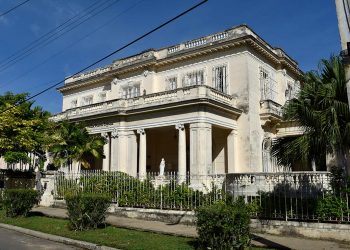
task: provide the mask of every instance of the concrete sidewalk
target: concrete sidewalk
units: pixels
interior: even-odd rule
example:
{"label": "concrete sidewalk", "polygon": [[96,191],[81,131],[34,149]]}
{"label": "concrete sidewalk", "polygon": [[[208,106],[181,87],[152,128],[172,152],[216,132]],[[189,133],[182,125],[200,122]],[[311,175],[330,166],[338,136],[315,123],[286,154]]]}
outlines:
{"label": "concrete sidewalk", "polygon": [[[350,249],[349,244],[323,240],[315,240],[302,238],[283,236],[279,236],[264,234],[254,234],[252,244],[256,246],[270,247],[278,249],[301,249],[305,250],[336,249]],[[110,214],[107,218],[107,223],[117,227],[153,232],[164,234],[189,237],[197,237],[196,227],[190,226],[179,224],[172,224],[156,221],[151,221],[129,218],[115,216]],[[50,217],[63,218],[67,218],[67,214],[65,209],[59,208],[37,207],[32,210],[38,212]]]}

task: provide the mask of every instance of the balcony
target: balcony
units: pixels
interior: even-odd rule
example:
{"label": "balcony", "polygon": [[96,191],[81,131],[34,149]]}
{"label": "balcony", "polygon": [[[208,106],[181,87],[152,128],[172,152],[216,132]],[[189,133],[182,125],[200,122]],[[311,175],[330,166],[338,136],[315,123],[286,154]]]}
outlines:
{"label": "balcony", "polygon": [[260,116],[262,123],[263,126],[270,124],[272,125],[277,123],[282,120],[283,113],[281,105],[271,100],[262,100],[260,103]]}
{"label": "balcony", "polygon": [[51,119],[54,121],[60,121],[66,119],[78,119],[91,116],[100,115],[125,113],[133,110],[142,109],[151,109],[161,105],[169,105],[180,104],[186,102],[209,102],[234,109],[237,113],[241,112],[235,108],[236,104],[236,99],[231,96],[204,85],[198,85],[196,86],[186,87],[173,90],[155,93],[127,99],[117,99],[70,109],[55,115]]}

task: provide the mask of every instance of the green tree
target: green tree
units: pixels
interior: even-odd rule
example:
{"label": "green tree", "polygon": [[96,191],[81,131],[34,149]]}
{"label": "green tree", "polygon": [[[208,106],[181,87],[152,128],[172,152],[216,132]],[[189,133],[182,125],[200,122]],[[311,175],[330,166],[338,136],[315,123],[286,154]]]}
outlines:
{"label": "green tree", "polygon": [[57,124],[53,138],[55,142],[49,147],[49,151],[53,155],[54,163],[59,166],[66,165],[71,169],[72,167],[72,163],[75,161],[79,163],[79,169],[82,165],[85,168],[90,168],[90,161],[92,158],[99,159],[104,157],[103,150],[103,145],[106,143],[104,138],[98,135],[90,135],[84,125],[80,123],[69,123],[67,120]]}
{"label": "green tree", "polygon": [[[8,163],[33,163],[33,158],[38,157],[43,160],[45,149],[51,139],[49,132],[52,126],[52,122],[49,121],[50,113],[42,110],[42,107],[33,106],[33,102],[29,101],[25,101],[28,96],[26,93],[18,94],[8,92],[1,96],[0,97],[0,155],[5,157]],[[32,157],[32,159],[28,159],[25,157],[29,152]],[[13,105],[18,105],[14,107]]]}
{"label": "green tree", "polygon": [[280,138],[274,141],[272,147],[272,154],[276,157],[279,164],[289,165],[299,161],[306,162],[315,161],[317,168],[325,167],[325,159],[327,154],[334,155],[338,166],[346,170],[350,141],[350,115],[346,87],[346,83],[344,67],[340,58],[333,56],[327,60],[321,60],[318,71],[307,72],[304,77],[303,86],[298,97],[288,102],[284,108],[284,119],[295,122],[302,127],[305,132],[300,136]]}

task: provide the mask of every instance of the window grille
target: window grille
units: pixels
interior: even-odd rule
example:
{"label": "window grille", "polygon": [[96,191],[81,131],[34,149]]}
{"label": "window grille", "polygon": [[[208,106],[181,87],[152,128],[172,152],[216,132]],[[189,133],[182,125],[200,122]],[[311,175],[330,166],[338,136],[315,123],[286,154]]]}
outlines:
{"label": "window grille", "polygon": [[197,70],[192,72],[186,73],[183,79],[183,86],[187,86],[200,85],[204,84],[204,71],[202,70]]}
{"label": "window grille", "polygon": [[170,77],[168,78],[167,79],[167,89],[170,90],[175,90],[177,87],[177,77]]}
{"label": "window grille", "polygon": [[277,83],[273,78],[271,73],[266,69],[262,67],[260,67],[260,81],[261,95],[261,99],[264,100],[271,100],[276,102],[277,100]]}
{"label": "window grille", "polygon": [[125,99],[132,98],[140,96],[140,84],[138,83],[136,84],[131,84],[127,86],[122,89],[122,98]]}
{"label": "window grille", "polygon": [[76,108],[77,107],[77,103],[78,103],[77,99],[75,99],[71,101],[71,108]]}
{"label": "window grille", "polygon": [[227,93],[227,69],[226,65],[221,65],[223,66],[218,66],[213,68],[213,80],[214,88],[222,92]]}
{"label": "window grille", "polygon": [[287,87],[285,97],[286,95],[286,100],[288,101],[292,99],[297,98],[300,91],[300,85],[299,81],[294,81],[296,82],[290,81],[287,82]]}
{"label": "window grille", "polygon": [[83,97],[83,101],[82,104],[84,105],[88,105],[93,104],[93,96],[92,95],[90,96]]}

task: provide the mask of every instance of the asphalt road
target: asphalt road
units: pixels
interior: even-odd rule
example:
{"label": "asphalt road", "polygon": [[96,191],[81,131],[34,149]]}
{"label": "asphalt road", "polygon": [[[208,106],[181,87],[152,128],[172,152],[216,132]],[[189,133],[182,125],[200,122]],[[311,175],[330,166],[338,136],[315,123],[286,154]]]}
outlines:
{"label": "asphalt road", "polygon": [[42,239],[31,236],[14,231],[0,228],[0,250],[34,250],[67,250],[77,250],[81,248],[75,248],[75,247]]}

